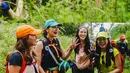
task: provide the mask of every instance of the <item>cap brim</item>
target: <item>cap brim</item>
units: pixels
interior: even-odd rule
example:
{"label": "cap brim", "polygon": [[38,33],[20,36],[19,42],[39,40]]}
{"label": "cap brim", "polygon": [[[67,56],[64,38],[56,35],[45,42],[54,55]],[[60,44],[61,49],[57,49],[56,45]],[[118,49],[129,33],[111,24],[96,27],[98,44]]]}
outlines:
{"label": "cap brim", "polygon": [[97,38],[102,37],[107,38],[109,37],[103,36],[97,36]]}
{"label": "cap brim", "polygon": [[109,38],[109,37],[108,33],[104,32],[100,32],[97,34],[97,38],[102,37]]}
{"label": "cap brim", "polygon": [[62,27],[62,24],[58,23],[57,26]]}
{"label": "cap brim", "polygon": [[49,26],[57,26],[61,27],[63,25],[59,23],[56,23]]}
{"label": "cap brim", "polygon": [[39,35],[42,31],[42,30],[35,29],[31,34],[35,35]]}

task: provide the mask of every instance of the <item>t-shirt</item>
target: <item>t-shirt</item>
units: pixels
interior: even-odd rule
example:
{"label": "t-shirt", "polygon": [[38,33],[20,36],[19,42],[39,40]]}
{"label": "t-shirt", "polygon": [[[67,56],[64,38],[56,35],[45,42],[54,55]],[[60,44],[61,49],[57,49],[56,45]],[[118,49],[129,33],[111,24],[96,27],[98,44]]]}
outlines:
{"label": "t-shirt", "polygon": [[17,65],[21,67],[22,65],[22,55],[21,57],[20,53],[16,52],[12,54],[9,60],[10,65]]}
{"label": "t-shirt", "polygon": [[[102,60],[102,56],[104,56],[104,61],[106,64],[106,52],[101,52],[100,62],[101,68],[101,70],[103,73],[107,73],[115,69],[116,68],[114,63],[111,58],[111,66],[107,67],[106,68],[105,64],[102,64],[103,58]],[[115,50],[113,50],[114,56],[115,58],[119,53],[119,52],[116,48],[112,48]]]}

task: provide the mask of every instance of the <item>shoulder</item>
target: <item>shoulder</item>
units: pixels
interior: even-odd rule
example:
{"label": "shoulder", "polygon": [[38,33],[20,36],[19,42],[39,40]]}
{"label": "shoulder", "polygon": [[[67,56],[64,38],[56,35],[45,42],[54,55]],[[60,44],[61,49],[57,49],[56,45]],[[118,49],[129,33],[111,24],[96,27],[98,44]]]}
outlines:
{"label": "shoulder", "polygon": [[128,43],[128,40],[125,40],[126,43]]}
{"label": "shoulder", "polygon": [[113,48],[114,56],[114,57],[119,54],[119,50],[118,52],[117,48]]}
{"label": "shoulder", "polygon": [[9,61],[10,65],[16,65],[21,66],[22,64],[22,57],[20,53],[19,52],[15,52],[10,56]]}
{"label": "shoulder", "polygon": [[16,52],[12,53],[11,57],[16,57],[14,58],[22,57],[20,53],[19,52]]}

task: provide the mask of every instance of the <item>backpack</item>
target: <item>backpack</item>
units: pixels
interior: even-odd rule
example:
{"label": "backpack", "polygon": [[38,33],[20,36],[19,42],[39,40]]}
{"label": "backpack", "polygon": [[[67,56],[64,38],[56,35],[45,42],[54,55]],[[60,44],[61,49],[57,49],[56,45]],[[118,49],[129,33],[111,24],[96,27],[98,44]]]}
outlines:
{"label": "backpack", "polygon": [[9,59],[12,54],[17,52],[20,53],[20,54],[22,58],[22,64],[21,68],[20,73],[23,73],[26,67],[26,62],[22,53],[17,50],[13,51],[11,51],[7,53],[6,57],[6,61],[5,65],[6,69],[6,73],[9,73],[8,67],[9,65]]}
{"label": "backpack", "polygon": [[[42,42],[44,45],[43,49],[44,48],[43,50],[42,50],[44,54],[45,49],[46,51],[50,51],[49,52],[58,66],[59,68],[60,73],[64,73],[69,69],[70,65],[71,64],[72,64],[70,61],[60,60],[60,62],[57,61],[54,55],[51,51],[50,48],[47,49],[46,47],[53,47],[56,52],[56,53],[59,59],[60,56],[58,52],[59,49],[60,51],[60,46],[59,41],[57,38],[54,38],[54,42],[50,44],[51,43],[49,43],[47,38],[46,38],[42,40]],[[57,49],[55,45],[57,45],[59,48]]]}
{"label": "backpack", "polygon": [[[119,56],[120,54],[121,62],[121,69],[120,73],[123,73],[124,67],[124,58],[122,54],[120,52]],[[118,47],[117,49],[117,43],[116,45],[113,41],[109,42],[111,43],[111,46],[115,48],[119,51]],[[114,53],[113,51],[112,58],[113,62],[115,63]]]}

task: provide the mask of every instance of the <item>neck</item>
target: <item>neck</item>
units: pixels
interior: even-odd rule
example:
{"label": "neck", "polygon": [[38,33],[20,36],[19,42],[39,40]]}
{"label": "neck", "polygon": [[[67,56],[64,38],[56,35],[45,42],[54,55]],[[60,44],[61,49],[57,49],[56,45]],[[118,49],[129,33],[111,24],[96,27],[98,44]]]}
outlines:
{"label": "neck", "polygon": [[52,41],[54,37],[52,37],[48,35],[47,34],[47,38],[51,41]]}
{"label": "neck", "polygon": [[80,41],[80,45],[84,46],[85,44],[85,42],[81,40]]}
{"label": "neck", "polygon": [[101,50],[102,52],[106,52],[106,48],[102,48]]}

